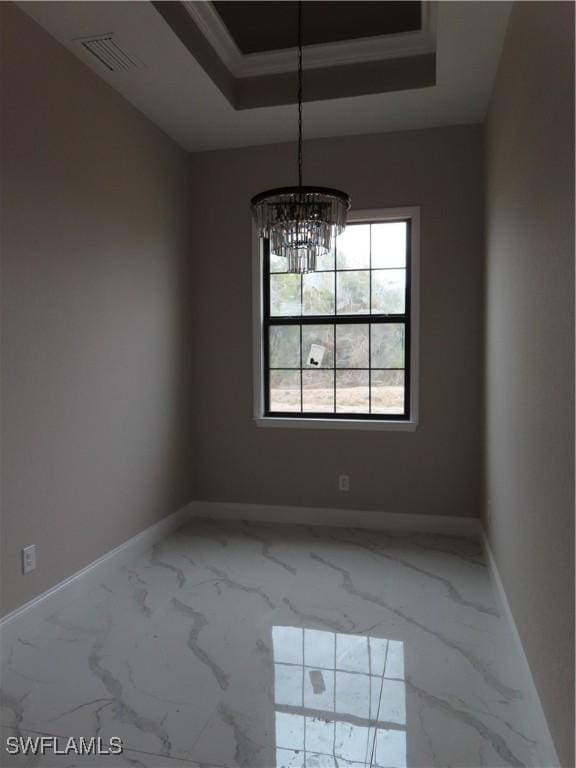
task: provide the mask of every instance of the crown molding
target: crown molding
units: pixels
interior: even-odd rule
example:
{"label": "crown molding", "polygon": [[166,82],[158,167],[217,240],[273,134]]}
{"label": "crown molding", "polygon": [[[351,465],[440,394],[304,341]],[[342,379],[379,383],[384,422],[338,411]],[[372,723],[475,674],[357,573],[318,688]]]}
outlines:
{"label": "crown molding", "polygon": [[183,0],[182,4],[187,12],[216,53],[232,74],[236,76],[242,64],[243,56],[211,2],[203,0]]}
{"label": "crown molding", "polygon": [[[415,56],[436,52],[437,0],[422,3],[422,29],[417,31],[386,35],[308,46],[304,47],[304,69],[318,69],[349,64],[355,64]],[[211,3],[204,0],[184,0],[182,4],[203,35],[232,75],[237,78],[254,77],[290,72],[296,68],[296,48],[243,55]]]}

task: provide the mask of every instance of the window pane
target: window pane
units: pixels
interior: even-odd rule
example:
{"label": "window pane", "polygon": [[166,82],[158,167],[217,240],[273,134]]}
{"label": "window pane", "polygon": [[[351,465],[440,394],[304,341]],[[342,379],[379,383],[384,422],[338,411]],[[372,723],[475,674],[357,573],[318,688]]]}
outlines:
{"label": "window pane", "polygon": [[323,273],[311,273],[303,275],[303,315],[325,315],[334,314],[335,294],[334,272]]}
{"label": "window pane", "polygon": [[404,351],[405,347],[404,332],[404,325],[399,323],[384,323],[371,325],[371,368],[404,368]]}
{"label": "window pane", "polygon": [[405,310],[405,290],[406,270],[402,269],[386,269],[372,272],[372,313],[389,314],[402,314]]}
{"label": "window pane", "polygon": [[347,371],[336,371],[336,411],[341,412],[364,413],[369,411],[369,376],[368,371]]}
{"label": "window pane", "polygon": [[270,368],[300,368],[300,330],[299,326],[270,326],[269,344]]}
{"label": "window pane", "polygon": [[405,222],[388,222],[386,223],[373,224],[371,232],[372,238],[372,263],[372,269],[383,268],[406,267],[406,248],[407,226]]}
{"label": "window pane", "polygon": [[370,279],[368,271],[337,272],[337,310],[338,314],[352,314],[365,313],[369,312],[369,303]]}
{"label": "window pane", "polygon": [[270,370],[270,411],[287,412],[300,411],[301,402],[300,395],[300,371]]}
{"label": "window pane", "polygon": [[351,324],[349,325],[339,324],[336,329],[336,368],[368,368],[369,364],[369,339],[368,324]]}
{"label": "window pane", "polygon": [[334,270],[335,266],[335,248],[333,244],[331,251],[326,254],[317,257],[316,270]]}
{"label": "window pane", "polygon": [[404,371],[378,371],[373,370],[371,376],[371,407],[372,413],[404,414]]}
{"label": "window pane", "polygon": [[304,370],[302,374],[303,378],[303,411],[312,412],[334,412],[334,370]]}
{"label": "window pane", "polygon": [[287,271],[287,259],[284,257],[278,256],[275,254],[270,253],[270,273],[282,273]]}
{"label": "window pane", "polygon": [[352,224],[347,226],[343,233],[337,239],[336,245],[337,259],[337,269],[367,269],[370,265],[370,225],[354,225]]}
{"label": "window pane", "polygon": [[270,312],[272,316],[280,316],[301,315],[301,282],[300,275],[296,274],[276,274],[270,276]]}
{"label": "window pane", "polygon": [[334,327],[326,325],[306,325],[302,327],[302,367],[311,369],[318,368],[334,368]]}

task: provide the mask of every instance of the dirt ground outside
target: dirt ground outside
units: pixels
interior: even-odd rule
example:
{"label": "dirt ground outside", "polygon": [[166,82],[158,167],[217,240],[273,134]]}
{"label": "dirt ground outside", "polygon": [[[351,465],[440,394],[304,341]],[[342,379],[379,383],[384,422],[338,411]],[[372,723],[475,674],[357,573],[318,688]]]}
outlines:
{"label": "dirt ground outside", "polygon": [[[404,388],[400,386],[372,386],[371,413],[394,414],[402,414],[404,409]],[[336,393],[336,411],[365,413],[369,413],[369,401],[368,386],[340,388]],[[334,405],[334,388],[303,388],[303,411],[320,412],[335,412]],[[272,411],[300,412],[300,388],[272,388],[270,394],[270,403]]]}

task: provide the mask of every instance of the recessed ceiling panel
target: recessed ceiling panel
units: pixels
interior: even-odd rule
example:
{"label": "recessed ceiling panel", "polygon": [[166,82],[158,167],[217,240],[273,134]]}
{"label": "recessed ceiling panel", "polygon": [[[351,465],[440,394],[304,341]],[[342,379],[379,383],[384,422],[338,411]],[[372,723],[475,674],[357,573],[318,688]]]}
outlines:
{"label": "recessed ceiling panel", "polygon": [[[303,4],[303,40],[305,45],[322,44],[360,38],[416,31],[421,28],[421,3],[397,0],[392,2],[375,0],[371,2],[358,1],[352,2],[306,0]],[[271,0],[264,2],[245,2],[241,0],[212,3],[241,52],[246,54],[291,48],[297,45],[297,2],[278,2]]]}

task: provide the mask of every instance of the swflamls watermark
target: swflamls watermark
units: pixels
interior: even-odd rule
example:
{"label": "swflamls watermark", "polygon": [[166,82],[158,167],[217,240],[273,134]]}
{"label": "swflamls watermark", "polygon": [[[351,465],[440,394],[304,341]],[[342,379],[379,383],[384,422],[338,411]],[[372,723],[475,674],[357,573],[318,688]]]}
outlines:
{"label": "swflamls watermark", "polygon": [[53,736],[8,736],[6,740],[5,750],[10,755],[45,755],[49,754],[60,755],[97,755],[102,756],[123,754],[123,744],[121,738],[112,736],[108,740],[100,737],[74,737],[64,738]]}

